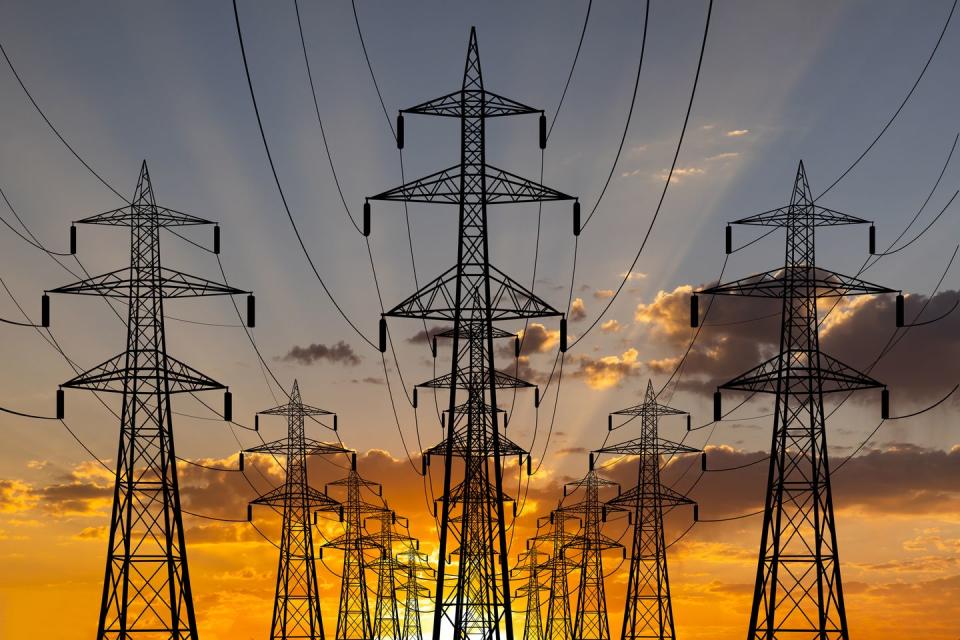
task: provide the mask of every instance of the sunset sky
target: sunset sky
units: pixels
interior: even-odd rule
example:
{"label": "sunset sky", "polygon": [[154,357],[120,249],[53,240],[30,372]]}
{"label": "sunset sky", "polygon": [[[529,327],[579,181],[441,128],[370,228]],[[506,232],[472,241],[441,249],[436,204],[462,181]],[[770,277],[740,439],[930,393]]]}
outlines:
{"label": "sunset sky", "polygon": [[[489,229],[493,264],[527,285],[561,309],[571,297],[570,334],[578,338],[593,324],[625,277],[624,290],[595,326],[564,358],[562,383],[554,377],[537,413],[531,392],[517,393],[508,436],[531,449],[539,472],[527,481],[508,460],[509,493],[527,497],[512,533],[514,556],[561,496],[563,484],[586,473],[588,451],[604,445],[608,413],[640,402],[649,378],[660,390],[690,344],[689,293],[721,275],[725,222],[787,204],[798,162],[803,159],[814,195],[824,190],[870,145],[911,89],[938,40],[952,0],[808,2],[728,0],[715,4],[690,122],[661,214],[635,268],[627,273],[659,199],[678,140],[700,52],[707,2],[654,0],[633,119],[609,187],[574,251],[569,203],[543,205],[540,230],[536,204],[491,208]],[[419,452],[442,437],[432,398],[422,389],[416,414],[403,390],[435,376],[429,349],[417,321],[390,320],[393,353],[385,361],[338,313],[301,251],[282,204],[256,127],[230,2],[10,2],[0,4],[0,42],[38,104],[75,150],[113,187],[132,196],[141,161],[147,159],[159,204],[221,222],[223,266],[229,283],[257,294],[256,345],[285,390],[298,378],[305,402],[337,412],[343,443],[359,451],[360,473],[385,485],[384,494],[435,560],[437,533],[421,477]],[[909,415],[945,397],[960,375],[960,264],[946,270],[960,238],[954,195],[960,186],[960,156],[945,164],[958,135],[960,17],[954,15],[937,52],[904,110],[860,163],[820,203],[876,222],[879,249],[899,248],[933,224],[916,242],[869,265],[862,278],[906,293],[907,321],[943,320],[896,333],[891,297],[843,301],[822,323],[822,350],[860,369],[870,369],[894,334],[898,341],[870,370],[891,389],[893,416]],[[827,423],[833,465],[855,454],[834,476],[834,497],[850,634],[860,640],[902,637],[957,640],[960,611],[960,393],[918,417],[880,422],[880,393],[866,390],[843,403]],[[325,285],[358,331],[375,342],[380,310],[408,297],[421,284],[456,262],[456,210],[443,205],[411,205],[408,232],[402,204],[374,202],[371,254],[346,215],[321,138],[292,2],[238,1],[240,17],[261,115],[289,207]],[[87,639],[96,632],[113,477],[60,423],[1,415],[0,429],[0,638]],[[476,25],[486,88],[541,109],[552,123],[583,27],[586,1],[396,2],[357,1],[357,16],[390,121],[398,109],[459,89],[469,29]],[[579,197],[586,217],[599,198],[623,134],[640,53],[644,3],[607,0],[593,4],[580,56],[544,156],[543,183]],[[350,2],[302,2],[300,10],[320,114],[346,206],[358,220],[364,198],[402,183],[400,157],[367,67]],[[67,252],[70,221],[122,205],[52,134],[6,64],[0,60],[0,187],[27,229],[1,201],[0,218],[54,252]],[[250,525],[184,517],[200,635],[206,640],[262,638],[268,634],[278,553]],[[694,640],[742,638],[747,628],[761,521],[753,517],[694,526],[669,552],[678,637]],[[236,422],[250,426],[255,411],[277,405],[284,394],[258,359],[228,299],[168,302],[168,352],[232,388]],[[720,298],[664,401],[692,413],[694,426],[710,422],[714,387],[768,357],[777,349],[779,304]],[[55,391],[74,371],[39,330],[3,325],[0,407],[52,416]],[[75,281],[76,260],[51,257],[2,226],[0,317],[23,322],[17,303],[37,321],[42,291]],[[124,349],[125,327],[98,298],[53,296],[51,334],[66,356],[84,370]],[[701,519],[721,519],[761,509],[766,465],[701,475],[697,459],[677,458],[666,464],[664,479],[699,502]],[[248,500],[283,481],[279,465],[259,458],[243,474],[179,465],[183,507],[203,515],[243,520]],[[259,443],[254,433],[224,423],[191,397],[177,397],[174,425],[178,455],[214,467],[236,467],[238,450]],[[686,443],[707,449],[712,468],[735,467],[760,458],[769,450],[772,398],[745,403],[730,419],[688,435]],[[453,165],[459,158],[458,132],[452,120],[407,116],[403,171],[407,180]],[[536,116],[494,120],[487,126],[489,163],[536,180],[541,172]],[[67,425],[91,452],[112,467],[116,457],[118,422],[90,392],[67,391]],[[77,257],[92,274],[119,268],[129,259],[128,235],[116,228],[80,227]],[[868,258],[865,226],[819,231],[817,263],[852,276]],[[549,321],[528,327],[520,373],[544,389],[558,352],[557,324]],[[783,265],[782,231],[730,256],[724,281]],[[215,257],[171,235],[162,236],[163,265],[222,281]],[[612,631],[619,634],[627,565],[607,580]],[[338,577],[321,570],[324,623],[332,637],[336,617]],[[344,473],[345,459],[313,460],[310,480],[316,488]],[[604,473],[630,487],[635,477],[635,461],[603,459]],[[681,508],[668,516],[668,542],[690,527],[692,512]],[[276,541],[280,521],[263,509],[254,522]],[[684,420],[664,419],[662,436],[683,439]],[[263,419],[263,438],[281,438],[284,423]],[[203,227],[186,234],[209,247],[213,233]],[[611,436],[610,443],[639,435],[632,424]],[[737,246],[761,234],[739,227]],[[310,424],[309,436],[328,440],[333,434]],[[338,553],[326,552],[324,562],[337,571]],[[619,538],[625,525],[617,520],[606,534]],[[513,366],[512,348],[497,363]]]}

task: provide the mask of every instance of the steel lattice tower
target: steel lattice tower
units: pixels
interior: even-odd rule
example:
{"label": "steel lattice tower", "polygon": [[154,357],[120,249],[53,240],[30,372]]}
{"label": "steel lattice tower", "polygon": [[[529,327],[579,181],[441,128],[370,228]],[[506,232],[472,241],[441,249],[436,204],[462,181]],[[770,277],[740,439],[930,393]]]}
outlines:
{"label": "steel lattice tower", "polygon": [[542,608],[541,592],[546,590],[542,583],[541,576],[544,569],[545,561],[541,561],[545,554],[533,546],[518,557],[518,565],[513,571],[526,574],[527,583],[516,590],[515,596],[524,598],[526,602],[524,613],[524,623],[523,640],[544,640],[544,630]]}
{"label": "steel lattice tower", "polygon": [[[176,469],[170,396],[175,393],[225,389],[220,383],[166,354],[163,299],[246,293],[240,290],[161,266],[159,241],[161,228],[214,224],[210,221],[157,205],[145,161],[130,205],[79,220],[76,224],[92,224],[130,228],[130,266],[54,289],[50,293],[89,295],[123,300],[128,306],[126,351],[63,383],[63,387],[122,394],[121,424],[107,558],[97,637],[102,640],[142,638],[196,639],[197,631],[188,569]],[[230,420],[230,392],[225,393],[225,418]]]}
{"label": "steel lattice tower", "polygon": [[347,496],[342,502],[344,533],[324,544],[323,548],[335,548],[343,551],[343,567],[341,575],[341,590],[336,633],[336,640],[370,640],[374,637],[369,601],[366,575],[371,563],[367,558],[367,551],[373,550],[379,551],[378,541],[367,534],[364,524],[365,516],[382,512],[383,506],[364,501],[363,492],[369,491],[380,497],[381,491],[379,483],[364,479],[357,471],[356,454],[352,454],[350,469],[346,477],[326,484],[328,488],[332,486],[343,487]]}
{"label": "steel lattice tower", "polygon": [[[490,264],[486,209],[491,204],[566,200],[572,197],[489,165],[485,162],[485,126],[488,118],[541,113],[541,147],[545,142],[542,112],[484,89],[475,30],[471,30],[462,85],[459,90],[400,112],[398,144],[402,145],[402,113],[458,118],[461,126],[461,153],[460,164],[374,196],[373,200],[447,203],[459,207],[458,263],[383,316],[452,322],[452,329],[439,335],[453,339],[451,373],[419,386],[449,390],[445,439],[424,454],[444,456],[444,474],[439,535],[440,558],[436,582],[433,640],[452,635],[452,639],[513,637],[508,554],[502,482],[502,456],[522,456],[527,452],[504,436],[498,423],[497,390],[532,386],[495,369],[493,339],[513,335],[494,327],[492,322],[558,316],[562,314]],[[463,460],[462,482],[454,483],[453,458]],[[445,564],[457,556],[455,579],[448,580]],[[381,318],[381,350],[386,348],[386,327]]]}
{"label": "steel lattice tower", "polygon": [[404,593],[404,606],[402,640],[423,640],[421,617],[420,601],[431,597],[431,591],[421,583],[420,573],[433,571],[428,562],[428,556],[412,548],[408,548],[400,553],[398,557],[403,566],[404,580],[401,589]]}
{"label": "steel lattice tower", "polygon": [[602,555],[604,551],[623,547],[620,543],[601,533],[606,509],[600,495],[601,489],[620,486],[616,483],[600,476],[594,467],[594,455],[590,454],[589,470],[584,479],[565,485],[565,493],[582,490],[583,498],[579,503],[563,507],[565,511],[580,516],[582,523],[580,533],[567,544],[567,548],[580,550],[579,575],[576,610],[574,616],[573,640],[609,640],[610,634],[606,598]]}
{"label": "steel lattice tower", "polygon": [[[770,462],[760,552],[748,635],[749,639],[799,638],[848,639],[830,479],[823,394],[883,387],[881,383],[822,352],[819,348],[817,298],[893,293],[891,289],[816,267],[814,231],[817,227],[868,223],[862,219],[822,207],[814,202],[801,161],[789,205],[739,220],[733,224],[786,227],[786,254],[784,267],[707,289],[701,293],[782,299],[782,323],[779,353],[766,362],[724,384],[720,388],[776,395]],[[720,414],[718,390],[714,414]],[[884,389],[884,415],[887,403]]]}
{"label": "steel lattice tower", "polygon": [[550,530],[546,535],[534,539],[534,544],[542,541],[548,543],[551,547],[550,557],[543,568],[549,572],[549,588],[546,621],[544,628],[544,636],[546,640],[568,640],[573,637],[573,619],[570,603],[569,577],[573,570],[573,565],[567,557],[567,547],[574,536],[567,530],[567,520],[581,521],[579,517],[565,511],[560,506],[549,515]]}
{"label": "steel lattice tower", "polygon": [[373,622],[373,637],[378,640],[401,640],[401,621],[398,604],[398,594],[399,577],[405,568],[393,551],[397,544],[413,546],[415,541],[409,536],[397,532],[396,527],[397,516],[394,511],[385,506],[380,512],[368,517],[367,521],[379,521],[379,528],[375,536],[381,556],[370,564],[377,576],[377,583]]}
{"label": "steel lattice tower", "polygon": [[308,485],[307,460],[309,455],[345,454],[350,452],[341,446],[316,441],[305,436],[304,420],[306,416],[332,415],[328,411],[303,404],[298,384],[295,380],[287,403],[258,413],[265,415],[285,416],[287,420],[287,439],[270,442],[245,451],[249,453],[286,457],[285,483],[258,498],[250,504],[263,505],[282,510],[282,527],[275,599],[271,627],[271,640],[306,638],[313,640],[323,640],[324,636],[315,562],[311,515],[312,510],[333,511],[339,510],[340,504]]}
{"label": "steel lattice tower", "polygon": [[674,618],[671,601],[663,521],[664,509],[695,503],[661,483],[661,456],[700,452],[696,449],[659,437],[659,420],[661,416],[682,415],[687,413],[658,403],[652,382],[648,381],[644,403],[612,413],[641,419],[641,437],[599,449],[596,453],[637,456],[638,460],[638,472],[637,485],[608,502],[609,507],[627,512],[633,524],[633,535],[622,631],[622,639],[656,638],[663,640],[673,640],[675,636]]}

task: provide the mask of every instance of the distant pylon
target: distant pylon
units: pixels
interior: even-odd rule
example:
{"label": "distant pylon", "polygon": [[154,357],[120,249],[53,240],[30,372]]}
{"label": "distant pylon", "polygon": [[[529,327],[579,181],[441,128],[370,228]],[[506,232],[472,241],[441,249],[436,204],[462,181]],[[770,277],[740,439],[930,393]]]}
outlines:
{"label": "distant pylon", "polygon": [[[546,640],[570,640],[573,636],[573,621],[569,580],[575,566],[567,557],[567,545],[575,538],[567,526],[567,521],[574,520],[582,524],[581,518],[564,510],[559,506],[548,516],[549,528],[547,533],[534,539],[534,545],[541,542],[551,545],[550,557],[544,568],[548,571],[548,600],[544,636]],[[546,524],[542,517],[538,525]]]}
{"label": "distant pylon", "polygon": [[525,599],[523,640],[544,640],[544,631],[541,592],[550,589],[544,585],[541,577],[544,572],[546,563],[546,554],[538,550],[536,546],[531,546],[528,550],[520,554],[518,561],[518,566],[513,570],[518,574],[526,574],[526,583],[516,589],[515,596]]}
{"label": "distant pylon", "polygon": [[421,616],[421,600],[431,598],[431,591],[421,583],[421,573],[434,573],[428,561],[428,556],[418,551],[414,548],[409,548],[399,553],[398,558],[403,565],[404,580],[401,588],[404,593],[404,606],[402,640],[423,640]]}
{"label": "distant pylon", "polygon": [[[226,388],[221,384],[167,354],[164,327],[164,299],[218,295],[239,295],[247,292],[206,279],[161,267],[159,240],[162,228],[215,224],[199,217],[157,206],[147,166],[144,161],[131,204],[75,222],[130,228],[130,266],[54,289],[50,293],[93,295],[123,300],[127,305],[127,344],[124,352],[60,385],[64,387],[122,394],[120,435],[106,567],[97,636],[101,640],[140,638],[196,639],[197,632],[185,546],[172,427],[171,394]],[[231,395],[226,391],[224,417],[230,421]],[[45,321],[49,316],[48,297],[44,295]]]}
{"label": "distant pylon", "polygon": [[658,403],[652,384],[649,380],[643,404],[614,412],[614,414],[641,418],[641,436],[637,438],[599,449],[595,453],[636,456],[638,460],[638,485],[607,502],[611,508],[626,511],[633,526],[633,535],[621,638],[626,639],[653,638],[671,640],[675,638],[674,616],[671,601],[663,521],[664,511],[680,505],[695,504],[692,500],[663,485],[660,478],[661,456],[700,452],[699,450],[660,437],[658,428],[660,416],[682,415],[686,413]]}
{"label": "distant pylon", "polygon": [[323,548],[335,548],[343,551],[343,566],[341,576],[341,589],[337,623],[336,640],[370,640],[374,637],[369,601],[366,575],[371,563],[367,556],[369,552],[380,553],[378,541],[367,534],[364,524],[366,515],[380,513],[382,505],[366,502],[362,495],[365,490],[379,497],[381,493],[380,484],[362,478],[357,471],[356,454],[351,456],[351,467],[345,478],[328,483],[327,487],[344,487],[347,496],[342,502],[344,533],[324,544]]}
{"label": "distant pylon", "polygon": [[399,577],[404,569],[395,552],[395,547],[399,544],[413,546],[414,541],[410,536],[399,533],[396,529],[398,515],[386,505],[380,512],[368,517],[367,521],[376,521],[380,524],[374,537],[378,542],[380,557],[368,564],[376,572],[377,582],[373,622],[373,637],[377,640],[399,640],[402,632],[398,598]]}
{"label": "distant pylon", "polygon": [[251,504],[268,506],[282,510],[282,527],[276,589],[270,636],[272,640],[303,638],[323,640],[324,636],[315,563],[311,516],[311,511],[337,511],[340,504],[309,486],[307,474],[307,455],[346,454],[350,451],[340,446],[310,439],[305,436],[304,417],[309,416],[331,415],[330,412],[303,404],[298,384],[295,380],[287,403],[258,413],[265,415],[279,415],[287,417],[287,438],[247,449],[247,453],[286,456],[285,483],[254,500]]}
{"label": "distant pylon", "polygon": [[[559,316],[559,312],[490,264],[487,222],[487,205],[573,199],[565,194],[486,164],[485,133],[488,118],[540,113],[540,147],[546,143],[545,119],[541,111],[484,89],[475,30],[471,30],[461,89],[400,112],[397,141],[403,146],[403,113],[454,117],[460,121],[461,155],[457,165],[371,197],[370,200],[447,203],[459,206],[458,263],[381,317],[381,350],[386,350],[386,316],[452,322],[452,329],[438,335],[453,339],[451,372],[419,386],[449,390],[445,439],[424,454],[444,457],[444,475],[439,528],[439,562],[436,587],[433,639],[513,638],[506,518],[504,507],[502,456],[523,456],[527,452],[505,437],[498,420],[497,390],[530,387],[529,383],[496,370],[492,340],[515,336],[493,326],[493,322]],[[463,479],[458,484],[453,481],[453,458],[463,459]],[[448,580],[446,565],[457,558],[454,580]],[[561,321],[561,349],[566,347],[566,320]],[[466,398],[458,398],[458,390],[466,393]]]}
{"label": "distant pylon", "polygon": [[583,490],[583,499],[576,504],[562,507],[565,511],[580,516],[582,520],[581,532],[567,544],[567,548],[580,550],[579,576],[573,633],[574,640],[609,640],[610,636],[602,555],[604,551],[623,547],[620,543],[601,532],[606,508],[600,498],[600,493],[603,488],[620,487],[617,483],[600,476],[594,467],[594,457],[592,452],[589,457],[589,469],[585,478],[565,485],[565,494]]}
{"label": "distant pylon", "polygon": [[[816,267],[814,230],[819,227],[868,223],[862,219],[817,205],[813,200],[802,161],[797,170],[790,205],[738,220],[735,224],[786,228],[786,252],[784,267],[703,290],[702,294],[755,296],[782,300],[782,323],[779,353],[757,367],[724,384],[720,388],[776,395],[771,454],[759,558],[748,638],[769,640],[789,638],[849,639],[842,587],[829,468],[823,394],[883,387],[881,383],[822,352],[819,348],[817,298],[893,293],[891,289]],[[721,417],[719,389],[715,397],[715,420]],[[898,324],[902,324],[902,296],[897,296]],[[884,418],[887,412],[887,393],[884,387],[882,398]],[[696,321],[696,297],[692,298],[691,319]],[[729,226],[727,248],[731,251]]]}

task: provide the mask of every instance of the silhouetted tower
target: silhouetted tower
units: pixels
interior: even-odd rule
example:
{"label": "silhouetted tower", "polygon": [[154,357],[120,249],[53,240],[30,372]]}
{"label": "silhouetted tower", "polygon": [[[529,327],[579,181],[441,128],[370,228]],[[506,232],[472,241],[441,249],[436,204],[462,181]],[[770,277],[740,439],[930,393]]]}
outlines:
{"label": "silhouetted tower", "polygon": [[568,640],[573,637],[573,619],[570,601],[569,578],[574,568],[567,556],[568,545],[574,537],[567,525],[568,520],[582,523],[581,517],[563,510],[559,505],[557,509],[551,512],[549,519],[550,529],[546,535],[534,539],[534,544],[543,541],[551,546],[550,557],[544,568],[548,573],[549,586],[546,621],[544,628],[544,636],[546,640]]}
{"label": "silhouetted tower", "polygon": [[338,445],[316,441],[305,436],[305,416],[332,415],[328,411],[303,404],[298,384],[295,380],[287,403],[258,413],[262,415],[286,416],[287,420],[287,438],[267,443],[245,450],[249,453],[286,457],[285,483],[258,498],[250,504],[271,506],[282,513],[282,525],[275,600],[271,628],[271,639],[305,638],[322,640],[324,636],[317,580],[312,531],[311,511],[339,511],[339,503],[308,485],[307,460],[309,455],[346,454],[350,451]]}
{"label": "silhouetted tower", "polygon": [[[611,415],[631,416],[628,423],[638,416],[641,420],[641,437],[599,449],[595,453],[636,456],[638,461],[638,474],[637,485],[608,502],[609,507],[626,512],[633,525],[633,537],[622,630],[622,639],[656,638],[663,640],[673,640],[675,636],[674,618],[671,602],[663,521],[664,511],[682,505],[695,504],[692,500],[663,485],[660,480],[661,456],[700,452],[699,450],[659,437],[659,417],[687,413],[658,403],[652,382],[648,381],[645,399],[642,404],[615,412]],[[611,419],[609,426],[611,431],[617,429]]]}
{"label": "silhouetted tower", "polygon": [[[433,638],[499,638],[504,631],[508,640],[513,638],[510,598],[508,553],[502,485],[502,457],[527,453],[504,436],[498,423],[496,391],[532,386],[495,369],[493,339],[514,336],[493,326],[493,322],[563,315],[490,264],[487,225],[487,206],[492,204],[565,200],[571,197],[485,163],[485,126],[488,118],[540,113],[541,148],[545,143],[545,119],[541,111],[483,89],[475,30],[471,30],[462,87],[454,92],[403,111],[398,119],[398,145],[403,144],[403,112],[457,118],[461,126],[461,159],[457,165],[375,196],[371,200],[447,203],[459,206],[458,263],[383,316],[434,320],[452,323],[452,329],[439,335],[453,339],[451,373],[419,386],[449,390],[445,440],[425,453],[444,457],[444,481],[441,502],[439,553]],[[453,458],[463,460],[462,482],[454,483]],[[455,579],[448,580],[445,564],[457,557]],[[381,349],[386,350],[386,323],[381,317]],[[562,343],[566,347],[565,321],[561,321]],[[364,216],[369,221],[369,201]]]}
{"label": "silhouetted tower", "polygon": [[397,516],[395,512],[385,506],[380,512],[368,517],[367,521],[375,520],[379,523],[377,532],[372,537],[377,540],[380,557],[369,564],[377,576],[377,583],[373,622],[373,637],[378,640],[399,640],[401,632],[401,624],[398,601],[398,580],[404,568],[395,554],[395,546],[402,543],[413,545],[413,540],[408,536],[400,533],[396,530]]}
{"label": "silhouetted tower", "polygon": [[[776,395],[770,463],[759,558],[748,638],[848,638],[831,490],[823,398],[823,394],[883,387],[881,383],[819,350],[817,298],[893,293],[890,289],[816,267],[814,234],[817,227],[868,223],[868,221],[815,205],[801,161],[789,205],[735,221],[739,224],[786,228],[786,254],[784,267],[707,289],[700,293],[715,295],[738,295],[780,299],[782,303],[782,324],[779,353],[766,362],[724,384],[720,388]],[[902,295],[897,295],[898,325],[902,325]],[[715,397],[715,420],[721,417],[719,389]],[[884,417],[888,409],[888,394],[884,387],[882,399]],[[691,320],[696,320],[696,296],[692,300]],[[874,232],[871,226],[871,252],[874,244]],[[726,248],[730,251],[730,226]]]}
{"label": "silhouetted tower", "polygon": [[367,534],[363,521],[367,515],[379,513],[383,506],[367,502],[362,498],[365,491],[381,496],[380,484],[361,478],[356,467],[356,453],[351,456],[351,467],[345,478],[328,483],[327,487],[335,486],[344,488],[347,497],[342,502],[344,533],[324,544],[324,548],[337,548],[343,552],[343,566],[341,576],[341,590],[336,633],[336,640],[370,640],[374,637],[368,595],[366,573],[370,566],[368,552],[380,552],[377,540]]}
{"label": "silhouetted tower", "polygon": [[602,533],[602,523],[605,518],[605,507],[600,498],[601,490],[619,485],[600,476],[594,466],[594,457],[592,452],[589,457],[589,470],[584,479],[565,485],[565,495],[582,490],[582,499],[579,503],[563,507],[565,511],[581,516],[582,523],[581,532],[567,544],[567,548],[580,550],[579,577],[573,634],[573,640],[609,640],[610,634],[605,589],[605,579],[602,556],[605,551],[617,548],[622,549],[622,545]]}
{"label": "silhouetted tower", "polygon": [[404,607],[402,636],[403,640],[423,640],[420,604],[422,600],[431,598],[431,591],[421,583],[421,574],[431,574],[433,570],[428,561],[428,556],[418,551],[414,548],[409,548],[399,553],[398,557],[403,567],[404,580],[401,589],[404,594]]}
{"label": "silhouetted tower", "polygon": [[[164,330],[164,299],[219,295],[239,295],[247,292],[161,266],[159,240],[161,228],[215,224],[198,217],[157,206],[145,161],[143,165],[131,204],[75,222],[130,228],[130,266],[51,290],[56,293],[100,296],[122,300],[127,304],[127,344],[124,352],[63,383],[62,387],[122,394],[121,427],[104,584],[97,634],[99,639],[153,638],[194,639],[197,633],[187,562],[175,461],[170,394],[227,388],[167,354]],[[231,396],[225,391],[225,420],[231,418]],[[44,325],[49,326],[49,298],[44,294]],[[71,249],[75,246],[76,228],[71,226]]]}
{"label": "silhouetted tower", "polygon": [[546,562],[546,554],[538,550],[536,546],[532,546],[518,557],[518,565],[513,571],[519,575],[526,574],[526,583],[515,591],[515,596],[525,599],[523,640],[544,640],[544,630],[541,592],[549,589],[543,583],[541,578]]}

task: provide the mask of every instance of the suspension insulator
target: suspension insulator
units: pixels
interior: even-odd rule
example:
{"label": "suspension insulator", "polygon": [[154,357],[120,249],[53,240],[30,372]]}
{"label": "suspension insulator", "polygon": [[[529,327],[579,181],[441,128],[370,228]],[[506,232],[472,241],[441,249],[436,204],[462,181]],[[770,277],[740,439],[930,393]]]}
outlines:
{"label": "suspension insulator", "polygon": [[63,389],[58,389],[56,392],[56,416],[58,420],[63,420],[65,416],[65,395]]}
{"label": "suspension insulator", "polygon": [[905,302],[903,294],[898,294],[896,298],[896,327],[905,327]]}
{"label": "suspension insulator", "polygon": [[437,505],[435,501],[433,504],[433,517],[436,518],[437,516]]}
{"label": "suspension insulator", "polygon": [[259,432],[259,415],[255,413],[254,430],[255,432]]}
{"label": "suspension insulator", "polygon": [[404,118],[403,113],[398,113],[396,124],[396,136],[397,148],[402,150],[404,147]]}
{"label": "suspension insulator", "polygon": [[441,416],[441,427],[443,431],[446,427],[446,413],[442,413]]}
{"label": "suspension insulator", "polygon": [[707,455],[705,451],[701,453],[701,470],[704,472],[708,471],[707,470]]}
{"label": "suspension insulator", "polygon": [[243,451],[239,452],[238,466],[238,470],[243,473],[245,465],[244,454],[244,452]]}
{"label": "suspension insulator", "polygon": [[687,414],[686,419],[686,429],[688,432],[691,431],[691,423],[692,419],[690,414]]}
{"label": "suspension insulator", "polygon": [[519,336],[518,335],[515,339],[515,350],[514,348],[515,354],[515,358],[519,358],[521,354],[521,340]]}
{"label": "suspension insulator", "polygon": [[699,505],[694,503],[693,508],[693,518],[694,522],[699,522]]}
{"label": "suspension insulator", "polygon": [[562,353],[567,351],[568,346],[567,333],[567,320],[564,316],[560,321],[560,350]]}
{"label": "suspension insulator", "polygon": [[542,150],[546,148],[547,138],[547,123],[545,114],[541,113],[539,117],[539,148]]}
{"label": "suspension insulator", "polygon": [[43,294],[41,304],[41,326],[47,329],[50,325],[50,300],[48,294]]}
{"label": "suspension insulator", "polygon": [[387,350],[387,323],[385,318],[381,317],[379,321],[379,349],[381,353],[385,353]]}
{"label": "suspension insulator", "polygon": [[233,407],[232,404],[232,393],[228,390],[224,392],[224,396],[223,417],[224,421],[231,422],[232,420]]}
{"label": "suspension insulator", "polygon": [[75,225],[71,225],[70,230],[69,242],[70,254],[75,256],[77,249],[77,230]]}
{"label": "suspension insulator", "polygon": [[591,452],[589,455],[589,471],[593,471],[595,467],[595,460],[594,453]]}
{"label": "suspension insulator", "polygon": [[697,294],[692,294],[690,300],[690,325],[693,329],[699,326],[699,298]]}
{"label": "suspension insulator", "polygon": [[527,473],[528,477],[533,475],[532,468],[532,456],[528,454],[526,461],[527,465]]}
{"label": "suspension insulator", "polygon": [[722,420],[722,406],[721,393],[718,389],[714,394],[713,411],[713,419],[716,423]]}
{"label": "suspension insulator", "polygon": [[351,470],[356,471],[357,467],[357,456],[355,452],[351,454]]}
{"label": "suspension insulator", "polygon": [[513,518],[517,518],[517,503],[514,501],[512,504],[512,512]]}
{"label": "suspension insulator", "polygon": [[246,324],[248,328],[254,328],[256,324],[256,310],[255,297],[252,293],[247,296],[247,311]]}
{"label": "suspension insulator", "polygon": [[874,255],[876,254],[876,231],[875,227],[872,223],[869,229],[869,254]]}
{"label": "suspension insulator", "polygon": [[334,413],[333,418],[333,426],[332,428],[334,432],[338,432],[338,415]]}
{"label": "suspension insulator", "polygon": [[214,235],[213,246],[213,254],[220,254],[221,242],[221,234],[219,225],[215,225],[213,231]]}
{"label": "suspension insulator", "polygon": [[421,475],[426,475],[427,473],[427,459],[426,455],[424,455],[421,460]]}
{"label": "suspension insulator", "polygon": [[890,418],[890,397],[888,388],[883,388],[881,396],[881,418],[885,420]]}
{"label": "suspension insulator", "polygon": [[725,253],[728,255],[732,253],[732,225],[727,225],[725,229]]}
{"label": "suspension insulator", "polygon": [[607,523],[607,508],[604,504],[601,508],[601,521],[605,523],[606,521]]}
{"label": "suspension insulator", "polygon": [[540,396],[540,391],[539,387],[535,387],[535,407],[539,409],[541,397]]}
{"label": "suspension insulator", "polygon": [[412,407],[416,409],[418,406],[418,391],[417,387],[413,387],[412,400]]}
{"label": "suspension insulator", "polygon": [[438,345],[437,336],[434,335],[432,339],[431,347],[432,357],[435,358],[437,357],[438,349]]}
{"label": "suspension insulator", "polygon": [[338,518],[340,522],[344,522],[344,510],[343,506],[340,506],[338,510]]}
{"label": "suspension insulator", "polygon": [[581,232],[581,208],[579,200],[575,200],[573,206],[573,230],[574,236],[579,236]]}
{"label": "suspension insulator", "polygon": [[371,230],[371,206],[369,201],[365,201],[363,208],[362,230],[362,234],[366,237],[370,236]]}
{"label": "suspension insulator", "polygon": [[247,516],[246,518],[247,522],[252,522],[252,505],[248,504],[247,507]]}
{"label": "suspension insulator", "polygon": [[608,414],[608,432],[611,432],[613,429],[613,416],[612,414]]}

